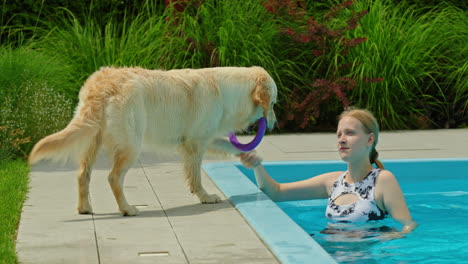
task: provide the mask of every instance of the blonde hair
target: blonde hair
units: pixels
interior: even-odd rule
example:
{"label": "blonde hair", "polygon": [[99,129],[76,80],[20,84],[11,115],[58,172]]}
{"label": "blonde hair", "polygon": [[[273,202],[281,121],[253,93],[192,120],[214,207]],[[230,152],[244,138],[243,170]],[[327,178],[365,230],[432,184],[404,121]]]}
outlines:
{"label": "blonde hair", "polygon": [[379,126],[377,121],[373,114],[369,111],[364,109],[359,109],[351,107],[342,112],[338,119],[340,120],[345,117],[349,116],[355,118],[361,122],[367,133],[373,133],[375,138],[369,155],[370,163],[373,164],[375,163],[378,168],[384,169],[384,165],[378,160],[378,153],[375,148],[378,142],[379,134]]}

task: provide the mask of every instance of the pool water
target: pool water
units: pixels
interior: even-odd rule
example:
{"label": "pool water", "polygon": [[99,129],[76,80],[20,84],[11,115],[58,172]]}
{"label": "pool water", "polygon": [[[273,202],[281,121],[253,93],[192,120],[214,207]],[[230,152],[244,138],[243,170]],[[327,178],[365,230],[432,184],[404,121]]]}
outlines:
{"label": "pool water", "polygon": [[[278,203],[279,207],[284,211],[300,226],[308,233],[335,259],[341,263],[459,263],[468,257],[468,232],[466,220],[468,216],[468,191],[448,191],[444,192],[413,192],[404,194],[413,217],[419,224],[418,228],[404,238],[386,241],[377,231],[372,237],[360,238],[347,237],[339,234],[323,234],[319,233],[328,225],[324,213],[327,200],[287,202]],[[386,226],[401,229],[401,225],[390,218],[378,223]],[[369,227],[362,227],[363,231]],[[464,183],[460,181],[458,186]]]}
{"label": "pool water", "polygon": [[[319,232],[326,228],[328,223],[325,217],[326,199],[285,202],[277,203],[278,206],[309,234],[339,263],[462,263],[468,259],[468,194],[468,159],[458,159],[454,160],[401,160],[385,161],[384,165],[396,175],[405,196],[408,206],[413,218],[419,225],[414,231],[402,238],[394,239],[387,239],[384,232],[366,232],[370,226],[353,226],[354,231],[347,234],[323,234]],[[345,164],[327,162],[313,166],[298,164],[266,166],[267,171],[279,182],[298,181],[328,171],[345,169]],[[399,230],[402,226],[397,222],[389,218],[369,225],[382,225]],[[255,184],[253,172],[239,166],[237,167]]]}

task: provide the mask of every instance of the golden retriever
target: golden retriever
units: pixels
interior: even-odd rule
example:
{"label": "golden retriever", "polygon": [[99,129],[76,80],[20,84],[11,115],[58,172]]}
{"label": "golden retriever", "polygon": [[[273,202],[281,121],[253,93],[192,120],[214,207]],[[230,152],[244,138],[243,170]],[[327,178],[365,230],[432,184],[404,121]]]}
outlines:
{"label": "golden retriever", "polygon": [[123,191],[123,180],[126,173],[139,156],[142,145],[155,148],[176,147],[183,159],[185,176],[191,192],[197,195],[202,203],[215,203],[221,201],[217,195],[208,195],[201,184],[201,165],[204,154],[207,150],[235,154],[241,153],[224,138],[230,131],[242,131],[261,117],[266,117],[269,130],[273,128],[276,122],[273,106],[277,97],[277,87],[270,75],[261,67],[225,67],[198,69],[158,70],[149,70],[141,68],[123,68],[105,67],[91,75],[80,90],[79,101],[74,117],[65,129],[42,139],[34,147],[29,156],[31,166],[44,158],[56,161],[73,161],[79,163],[78,180],[78,211],[81,215],[93,212],[88,198],[90,175],[99,148],[102,144],[113,160],[113,166],[108,179],[121,213],[129,216],[138,214],[136,207],[128,204]]}

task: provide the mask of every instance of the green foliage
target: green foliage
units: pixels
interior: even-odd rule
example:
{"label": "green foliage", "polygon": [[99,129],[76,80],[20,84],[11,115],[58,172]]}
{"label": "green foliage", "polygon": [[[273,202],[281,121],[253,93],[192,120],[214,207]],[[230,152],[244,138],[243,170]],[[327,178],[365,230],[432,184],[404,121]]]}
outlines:
{"label": "green foliage", "polygon": [[23,151],[22,146],[30,142],[30,137],[24,137],[24,131],[17,129],[11,129],[5,126],[0,126],[0,159],[1,161],[14,159],[18,157],[26,158],[28,155]]}
{"label": "green foliage", "polygon": [[57,23],[46,24],[49,29],[39,45],[54,50],[62,50],[64,57],[69,58],[69,63],[83,69],[83,73],[90,73],[102,66],[111,65],[137,65],[156,68],[181,68],[190,67],[195,68],[222,65],[252,65],[272,58],[271,49],[271,43],[277,33],[273,23],[264,24],[268,19],[268,14],[258,1],[245,2],[241,1],[206,1],[194,10],[188,8],[183,12],[178,12],[174,9],[168,7],[164,12],[153,14],[141,13],[131,19],[126,17],[119,20],[110,19],[102,29],[94,17],[77,18],[74,14],[70,13]]}
{"label": "green foliage", "polygon": [[352,99],[356,105],[370,109],[376,114],[383,128],[390,129],[432,127],[450,127],[459,125],[466,116],[467,87],[466,78],[467,37],[466,14],[450,6],[442,5],[428,11],[422,11],[413,7],[402,4],[395,5],[390,1],[359,1],[356,5],[357,9],[370,6],[370,12],[361,21],[361,25],[351,36],[365,36],[368,40],[350,51],[350,61],[353,65],[352,72],[359,77],[376,76],[383,78],[382,82],[377,83],[369,82],[363,82],[352,92]]}
{"label": "green foliage", "polygon": [[[336,115],[348,105],[368,108],[376,114],[384,129],[455,127],[466,127],[468,99],[467,84],[466,12],[446,3],[430,8],[387,0],[360,0],[340,5],[338,1],[281,1],[277,0],[229,1],[204,0],[182,1],[109,0],[103,1],[54,1],[26,1],[21,8],[18,1],[4,2],[0,38],[13,44],[1,48],[0,94],[6,98],[0,107],[2,120],[8,115],[8,133],[2,137],[11,137],[12,131],[24,131],[23,138],[32,136],[31,131],[43,131],[20,149],[25,150],[47,131],[51,132],[64,126],[65,121],[55,122],[52,128],[40,130],[39,126],[50,122],[37,122],[39,103],[33,104],[31,98],[49,101],[41,108],[66,114],[57,119],[69,121],[71,110],[60,110],[58,106],[69,108],[76,103],[78,90],[87,77],[102,66],[135,66],[164,69],[262,65],[273,77],[279,88],[278,119],[287,121],[282,131],[312,131],[320,129],[332,129],[336,123]],[[26,9],[25,16],[29,14],[30,22],[16,22],[23,14],[5,15],[22,9]],[[55,94],[48,99],[42,98],[37,94]],[[16,61],[5,68],[5,61]]]}
{"label": "green foliage", "polygon": [[29,166],[25,162],[20,160],[12,161],[8,161],[0,160],[0,243],[0,263],[17,263],[17,259],[15,249],[15,242],[23,203],[26,197],[28,181]]}
{"label": "green foliage", "polygon": [[77,14],[77,18],[83,21],[85,18],[94,17],[95,22],[103,28],[110,19],[120,20],[124,17],[135,17],[140,13],[147,12],[151,13],[164,8],[162,1],[132,0],[85,0],[81,1],[69,0],[10,0],[8,1],[4,0],[0,5],[0,27],[0,41],[7,40],[12,44],[21,44],[24,38],[29,39],[34,37],[37,29],[41,27],[40,22],[57,23],[61,21],[56,19],[63,17],[69,12]]}
{"label": "green foliage", "polygon": [[162,19],[155,17],[151,19],[147,20],[140,18],[130,21],[126,19],[117,23],[117,21],[109,21],[103,29],[93,18],[86,18],[83,23],[72,14],[68,14],[68,16],[64,16],[57,27],[55,23],[50,25],[50,31],[35,45],[39,48],[50,47],[45,52],[53,52],[60,49],[63,61],[72,68],[72,71],[80,78],[76,81],[82,82],[90,74],[103,66],[124,66],[138,65],[143,67],[154,66],[157,62],[158,56],[154,56],[154,52],[158,51],[162,42],[156,40],[164,38],[163,31],[160,31],[162,24]]}
{"label": "green foliage", "polygon": [[35,142],[45,136],[64,128],[71,118],[74,104],[70,97],[77,97],[70,89],[73,85],[69,79],[69,70],[60,60],[26,48],[13,49],[6,47],[0,47],[0,93],[1,102],[0,107],[0,142],[2,158],[24,157],[30,150]]}
{"label": "green foliage", "polygon": [[436,25],[431,29],[433,44],[432,57],[432,61],[428,61],[424,66],[430,69],[430,75],[426,78],[434,81],[435,85],[429,86],[422,86],[421,92],[424,107],[426,114],[430,120],[434,120],[439,126],[447,128],[459,127],[468,124],[468,62],[466,59],[468,56],[468,29],[467,24],[468,18],[467,13],[453,7],[449,5],[441,4],[434,9],[435,14],[431,18],[431,25]]}
{"label": "green foliage", "polygon": [[429,10],[441,4],[448,4],[451,6],[456,7],[462,10],[468,10],[468,2],[464,1],[454,0],[446,0],[442,1],[438,0],[422,0],[414,1],[406,0],[404,1],[406,5],[411,5],[419,9],[419,8],[424,9],[421,11],[425,11],[425,9],[429,9]]}

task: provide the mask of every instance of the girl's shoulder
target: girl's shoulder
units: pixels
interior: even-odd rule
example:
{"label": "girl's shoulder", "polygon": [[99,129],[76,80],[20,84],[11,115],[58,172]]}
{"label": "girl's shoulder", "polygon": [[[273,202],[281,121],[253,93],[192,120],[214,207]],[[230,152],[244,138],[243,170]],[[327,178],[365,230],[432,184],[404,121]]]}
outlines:
{"label": "girl's shoulder", "polygon": [[385,170],[382,169],[378,175],[376,181],[375,185],[376,187],[376,191],[379,193],[385,191],[392,190],[397,187],[399,186],[399,184],[396,177],[395,176],[391,171]]}
{"label": "girl's shoulder", "polygon": [[379,181],[385,181],[392,180],[396,180],[396,178],[394,174],[391,171],[383,169],[380,169],[378,176]]}

